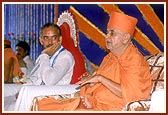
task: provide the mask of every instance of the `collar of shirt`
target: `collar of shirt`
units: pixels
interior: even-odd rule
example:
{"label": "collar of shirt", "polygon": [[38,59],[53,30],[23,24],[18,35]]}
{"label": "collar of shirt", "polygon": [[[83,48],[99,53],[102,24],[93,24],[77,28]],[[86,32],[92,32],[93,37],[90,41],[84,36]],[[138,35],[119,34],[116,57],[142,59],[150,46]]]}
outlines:
{"label": "collar of shirt", "polygon": [[50,63],[51,66],[53,62],[55,58],[56,57],[57,57],[60,52],[63,48],[63,46],[60,46],[58,50],[51,56],[49,57]]}
{"label": "collar of shirt", "polygon": [[28,55],[24,57],[23,60],[24,61],[28,60],[30,57]]}

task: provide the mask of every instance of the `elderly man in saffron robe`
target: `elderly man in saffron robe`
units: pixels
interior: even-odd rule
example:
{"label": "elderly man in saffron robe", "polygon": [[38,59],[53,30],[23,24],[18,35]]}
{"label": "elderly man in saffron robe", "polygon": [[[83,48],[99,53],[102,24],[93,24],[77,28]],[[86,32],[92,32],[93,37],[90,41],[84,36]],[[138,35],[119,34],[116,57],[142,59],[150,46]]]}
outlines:
{"label": "elderly man in saffron robe", "polygon": [[77,98],[73,98],[66,100],[61,101],[51,98],[44,98],[38,102],[39,110],[44,110],[67,111],[118,111],[122,110],[123,106],[127,103],[131,101],[137,101],[135,100],[145,99],[149,98],[151,89],[151,78],[148,64],[142,54],[138,50],[132,43],[131,40],[133,36],[137,21],[137,19],[131,16],[121,13],[116,12],[112,12],[107,26],[106,46],[111,52],[106,56],[105,56],[98,70],[92,75],[86,76],[77,83],[81,85],[80,96]]}

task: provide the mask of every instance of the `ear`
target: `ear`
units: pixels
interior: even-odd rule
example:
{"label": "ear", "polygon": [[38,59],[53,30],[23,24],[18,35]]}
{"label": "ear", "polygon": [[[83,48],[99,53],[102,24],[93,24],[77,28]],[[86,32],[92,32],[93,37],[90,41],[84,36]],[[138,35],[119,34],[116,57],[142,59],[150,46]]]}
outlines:
{"label": "ear", "polygon": [[43,41],[41,37],[39,37],[39,41],[41,45],[43,45]]}
{"label": "ear", "polygon": [[122,41],[123,41],[124,45],[125,44],[130,41],[131,37],[131,35],[129,34],[125,34]]}
{"label": "ear", "polygon": [[60,45],[62,42],[62,36],[59,37]]}

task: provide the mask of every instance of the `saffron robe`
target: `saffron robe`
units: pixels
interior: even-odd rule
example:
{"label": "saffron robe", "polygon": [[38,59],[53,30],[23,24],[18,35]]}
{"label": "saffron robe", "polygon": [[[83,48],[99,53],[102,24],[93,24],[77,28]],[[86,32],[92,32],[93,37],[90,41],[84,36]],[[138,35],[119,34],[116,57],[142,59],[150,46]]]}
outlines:
{"label": "saffron robe", "polygon": [[93,107],[92,109],[86,109],[83,105],[80,100],[80,97],[66,100],[57,100],[53,98],[42,98],[44,99],[38,101],[38,110],[42,110],[63,111],[118,111],[122,110],[122,109],[127,102],[143,99],[145,99],[149,98],[151,89],[151,78],[148,64],[143,56],[133,44],[131,44],[126,50],[119,58],[115,57],[112,53],[109,53],[103,60],[96,74],[100,74],[115,82],[120,84],[121,86],[122,94],[122,98],[119,97],[115,95],[115,94],[100,83],[98,83],[95,85],[91,87],[87,88],[85,86],[81,88],[80,93],[81,96],[86,96],[89,100],[92,103]]}
{"label": "saffron robe", "polygon": [[[15,54],[11,48],[5,48],[4,51],[4,73],[8,72],[12,72],[10,74],[10,76],[6,76],[6,73],[4,76],[4,81],[7,82],[13,82],[13,77],[15,77],[19,75],[22,71],[21,72],[20,66],[18,62],[18,60]],[[8,64],[10,59],[13,59],[13,65],[10,66],[12,66],[11,70],[7,71],[9,70],[5,70],[7,69],[7,64]]]}

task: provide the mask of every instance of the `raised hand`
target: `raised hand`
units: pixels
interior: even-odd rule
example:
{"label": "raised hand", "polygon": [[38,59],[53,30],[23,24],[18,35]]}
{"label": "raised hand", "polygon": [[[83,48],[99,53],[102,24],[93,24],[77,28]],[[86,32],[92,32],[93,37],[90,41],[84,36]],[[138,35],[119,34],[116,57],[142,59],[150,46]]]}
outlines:
{"label": "raised hand", "polygon": [[53,55],[56,51],[57,49],[58,51],[58,49],[61,44],[59,41],[58,43],[56,43],[49,47],[45,49],[40,53],[44,54],[48,54],[49,56]]}

